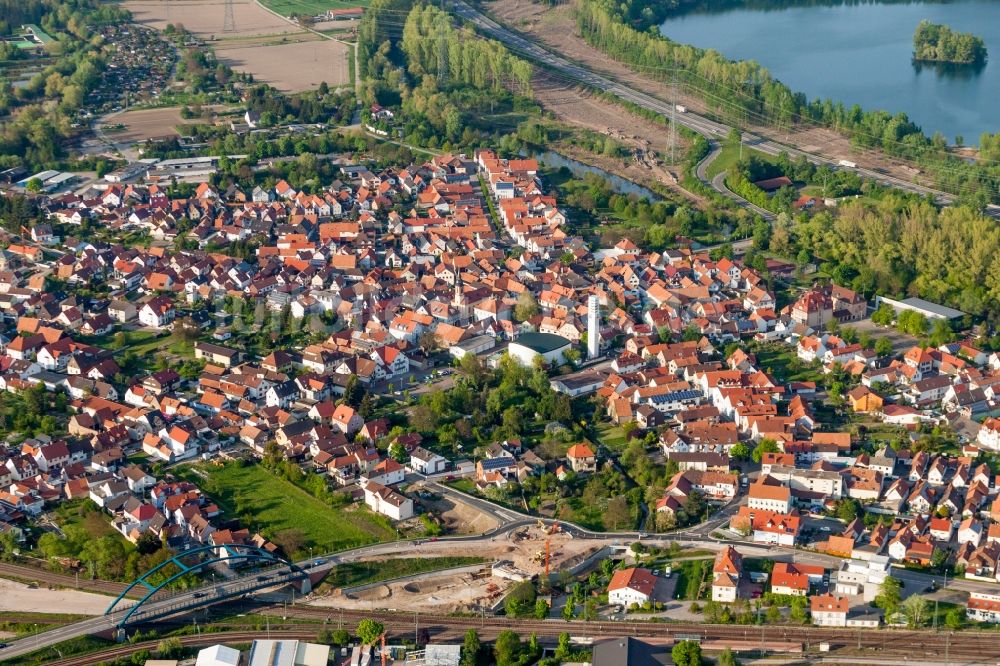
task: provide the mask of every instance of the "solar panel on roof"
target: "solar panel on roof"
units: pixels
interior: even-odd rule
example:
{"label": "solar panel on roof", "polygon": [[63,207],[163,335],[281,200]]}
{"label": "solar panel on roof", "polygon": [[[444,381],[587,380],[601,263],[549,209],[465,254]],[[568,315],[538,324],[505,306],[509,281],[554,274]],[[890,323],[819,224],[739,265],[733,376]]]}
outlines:
{"label": "solar panel on roof", "polygon": [[514,459],[508,456],[501,456],[503,457],[485,459],[480,462],[484,471],[490,471],[514,465],[515,463]]}

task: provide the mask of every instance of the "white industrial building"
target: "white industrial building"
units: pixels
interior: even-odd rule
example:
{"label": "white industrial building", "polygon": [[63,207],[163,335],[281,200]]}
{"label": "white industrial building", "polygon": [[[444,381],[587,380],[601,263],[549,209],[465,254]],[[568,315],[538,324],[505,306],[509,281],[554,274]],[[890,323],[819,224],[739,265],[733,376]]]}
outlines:
{"label": "white industrial building", "polygon": [[882,296],[877,296],[875,304],[876,309],[884,302],[895,310],[897,315],[904,310],[908,310],[920,313],[929,320],[938,319],[954,320],[965,316],[964,312],[919,298],[913,297],[902,300],[896,300]]}
{"label": "white industrial building", "polygon": [[868,560],[851,559],[842,561],[837,574],[835,589],[836,594],[856,596],[862,595],[865,602],[872,602],[880,591],[881,585],[890,574],[890,565],[889,558],[883,555],[874,555]]}
{"label": "white industrial building", "polygon": [[327,666],[329,659],[330,647],[325,645],[309,643],[296,640],[255,640],[251,647],[246,666]]}
{"label": "white industrial building", "polygon": [[239,666],[241,655],[240,651],[226,646],[217,644],[203,649],[199,651],[196,661],[196,666]]}

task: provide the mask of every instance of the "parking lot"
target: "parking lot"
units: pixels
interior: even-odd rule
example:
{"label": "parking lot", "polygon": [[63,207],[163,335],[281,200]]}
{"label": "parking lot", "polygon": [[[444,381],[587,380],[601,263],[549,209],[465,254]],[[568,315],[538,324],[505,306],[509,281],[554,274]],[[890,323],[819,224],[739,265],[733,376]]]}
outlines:
{"label": "parking lot", "polygon": [[919,342],[917,338],[900,332],[893,328],[882,327],[874,324],[869,317],[861,320],[845,324],[845,326],[852,328],[860,334],[867,331],[874,339],[885,338],[889,339],[892,343],[894,352],[898,354],[903,352]]}
{"label": "parking lot", "polygon": [[403,376],[377,383],[372,387],[373,391],[402,401],[404,392],[409,391],[410,396],[417,396],[432,390],[445,390],[453,386],[456,372],[455,368],[444,366],[439,366],[409,373]]}
{"label": "parking lot", "polygon": [[821,542],[825,541],[832,535],[834,536],[842,534],[845,527],[844,523],[834,518],[819,517],[803,514],[802,525],[802,532],[805,538],[811,545],[816,542]]}
{"label": "parking lot", "polygon": [[[372,391],[402,401],[404,391],[409,391],[410,396],[418,396],[436,390],[446,390],[451,388],[454,384],[458,370],[452,366],[454,359],[448,352],[441,352],[431,358],[436,365],[425,369],[412,371],[402,376],[376,383],[372,387]],[[484,364],[489,356],[503,352],[509,343],[505,341],[490,349],[477,355]]]}

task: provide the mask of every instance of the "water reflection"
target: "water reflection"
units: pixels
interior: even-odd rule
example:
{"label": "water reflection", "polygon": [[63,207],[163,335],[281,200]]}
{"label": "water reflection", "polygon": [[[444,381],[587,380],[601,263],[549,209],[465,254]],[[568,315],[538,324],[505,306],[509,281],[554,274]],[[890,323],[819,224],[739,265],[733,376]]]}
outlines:
{"label": "water reflection", "polygon": [[[892,114],[903,112],[929,135],[939,131],[949,139],[960,135],[973,140],[983,133],[1000,131],[1000,108],[996,103],[1000,82],[1000,3],[996,0],[953,0],[949,2],[875,2],[864,0],[748,0],[703,0],[698,11],[674,16],[661,25],[660,31],[674,41],[703,48],[714,48],[732,60],[756,60],[777,79],[810,99],[830,100],[850,108],[854,103],[867,110],[883,110]],[[986,62],[971,66],[914,61],[913,33],[919,23],[925,19],[982,38],[992,55]]]}
{"label": "water reflection", "polygon": [[624,194],[634,194],[640,197],[644,197],[656,202],[662,198],[654,192],[633,182],[599,168],[586,164],[552,151],[534,152],[531,156],[547,167],[557,169],[565,166],[578,178],[587,173],[591,173],[599,175],[609,182],[614,190]]}
{"label": "water reflection", "polygon": [[971,80],[979,77],[986,68],[986,61],[982,61],[968,64],[964,64],[944,62],[924,61],[913,59],[912,62],[915,73],[920,74],[925,70],[940,77],[963,81]]}

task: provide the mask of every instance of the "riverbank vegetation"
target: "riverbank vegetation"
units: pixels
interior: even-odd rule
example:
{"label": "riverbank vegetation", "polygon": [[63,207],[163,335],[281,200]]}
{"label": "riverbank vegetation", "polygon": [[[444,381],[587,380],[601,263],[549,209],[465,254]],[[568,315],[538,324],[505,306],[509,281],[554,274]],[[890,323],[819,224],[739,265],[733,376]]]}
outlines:
{"label": "riverbank vegetation", "polygon": [[914,59],[920,61],[942,62],[960,64],[974,64],[984,62],[987,56],[987,50],[983,39],[972,34],[953,31],[948,25],[935,24],[923,19],[918,26],[913,38],[914,52]]}
{"label": "riverbank vegetation", "polygon": [[881,110],[864,110],[858,105],[849,106],[830,100],[810,100],[773,78],[767,70],[754,61],[729,61],[720,53],[674,42],[656,33],[655,26],[681,5],[674,0],[661,0],[651,3],[644,0],[628,0],[620,3],[609,0],[581,0],[577,5],[577,21],[580,32],[586,41],[615,59],[632,66],[646,75],[666,81],[674,78],[688,92],[703,99],[717,116],[737,124],[751,123],[783,129],[820,125],[847,134],[857,148],[881,150],[890,155],[912,160],[931,175],[937,187],[953,193],[977,208],[982,208],[987,202],[1000,200],[1000,164],[984,161],[970,164],[947,152],[947,139],[939,134],[929,138],[904,112],[894,114]]}

